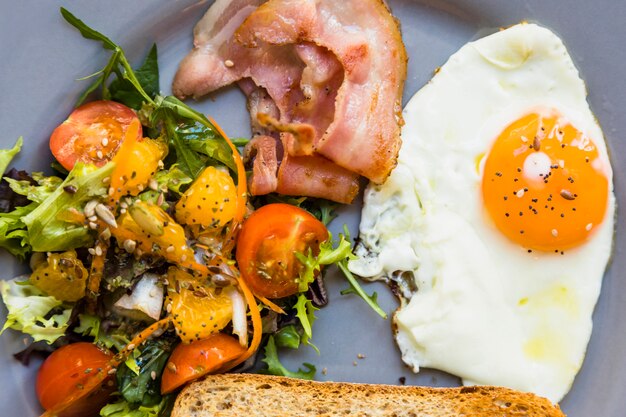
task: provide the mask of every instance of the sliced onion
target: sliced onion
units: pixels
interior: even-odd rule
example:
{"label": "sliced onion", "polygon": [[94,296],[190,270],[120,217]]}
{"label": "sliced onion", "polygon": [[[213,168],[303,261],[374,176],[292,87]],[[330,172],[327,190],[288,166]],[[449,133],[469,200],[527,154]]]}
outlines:
{"label": "sliced onion", "polygon": [[231,286],[225,289],[226,293],[230,298],[232,302],[233,313],[232,320],[233,334],[235,334],[239,337],[239,341],[242,346],[247,347],[248,343],[248,337],[247,308],[246,301],[236,288]]}

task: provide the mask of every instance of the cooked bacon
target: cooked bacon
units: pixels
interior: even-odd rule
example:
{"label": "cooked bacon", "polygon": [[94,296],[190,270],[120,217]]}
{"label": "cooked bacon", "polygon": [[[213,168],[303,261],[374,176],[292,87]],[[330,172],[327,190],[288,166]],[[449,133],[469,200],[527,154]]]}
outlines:
{"label": "cooked bacon", "polygon": [[329,199],[341,203],[350,203],[357,196],[359,189],[358,175],[339,166],[319,155],[305,156],[291,156],[285,154],[278,171],[278,185],[276,191],[281,194],[288,195],[303,195]]}
{"label": "cooked bacon", "polygon": [[276,139],[270,136],[264,135],[260,135],[255,137],[246,145],[244,155],[245,160],[252,161],[253,170],[252,176],[249,182],[249,190],[254,195],[264,195],[276,191],[278,184],[277,176],[278,174],[278,164]]}
{"label": "cooked bacon", "polygon": [[345,169],[318,155],[292,157],[284,151],[284,141],[285,133],[280,134],[282,141],[272,136],[277,132],[265,132],[263,127],[258,124],[258,111],[266,111],[273,114],[276,110],[274,104],[263,90],[242,79],[240,86],[248,98],[248,107],[251,116],[254,138],[245,146],[244,157],[252,166],[252,175],[249,180],[249,188],[253,195],[260,195],[276,192],[286,195],[303,195],[324,198],[343,203],[350,203],[359,191],[359,176]]}
{"label": "cooked bacon", "polygon": [[[271,189],[275,183],[277,192],[345,200],[354,196],[358,190],[357,176],[349,171],[363,175],[375,182],[383,182],[395,164],[400,144],[401,96],[406,70],[406,55],[397,24],[381,0],[268,0],[217,0],[194,30],[194,48],[181,63],[173,85],[174,93],[180,97],[199,96],[236,81],[247,95],[254,134],[275,136],[280,131],[280,140],[273,151],[269,149],[271,142],[267,139],[254,140],[247,152],[254,167],[251,188],[255,193]],[[266,177],[275,171],[260,168],[276,158],[278,165],[276,183]],[[335,192],[333,187],[343,187],[341,193]],[[257,175],[265,177],[255,185]]]}
{"label": "cooked bacon", "polygon": [[344,167],[365,176],[376,183],[384,181],[395,164],[400,145],[401,105],[402,86],[406,76],[406,55],[397,24],[382,1],[284,0],[270,0],[262,5],[250,15],[236,31],[235,36],[238,42],[252,49],[261,42],[276,45],[284,45],[308,42],[322,46],[333,52],[345,70],[344,80],[337,94],[333,121],[315,144],[316,151]]}

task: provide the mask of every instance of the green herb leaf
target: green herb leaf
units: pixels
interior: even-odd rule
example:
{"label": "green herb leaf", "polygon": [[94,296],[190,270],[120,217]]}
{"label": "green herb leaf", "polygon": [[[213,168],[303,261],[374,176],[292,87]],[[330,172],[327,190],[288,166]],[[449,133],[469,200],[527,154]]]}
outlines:
{"label": "green herb leaf", "polygon": [[261,360],[268,365],[268,369],[261,372],[273,375],[310,380],[314,378],[316,371],[316,367],[309,363],[304,363],[303,365],[305,369],[298,369],[296,372],[290,371],[282,365],[278,358],[278,354],[276,344],[273,336],[269,336],[267,343],[264,350],[265,358]]}

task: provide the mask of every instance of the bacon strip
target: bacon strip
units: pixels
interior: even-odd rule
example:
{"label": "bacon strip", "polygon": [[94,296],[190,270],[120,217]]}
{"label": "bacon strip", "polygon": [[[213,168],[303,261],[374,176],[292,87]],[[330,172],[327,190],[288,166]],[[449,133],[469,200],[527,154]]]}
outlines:
{"label": "bacon strip", "polygon": [[346,168],[358,173],[377,183],[383,182],[395,165],[400,145],[401,107],[402,89],[406,74],[407,58],[398,26],[383,2],[378,0],[362,1],[270,0],[262,5],[250,15],[236,31],[235,36],[238,42],[253,49],[260,41],[274,45],[295,44],[309,42],[327,48],[335,54],[345,71],[345,78],[337,94],[333,122],[316,143],[316,151]]}
{"label": "bacon strip", "polygon": [[[181,63],[173,84],[173,92],[180,97],[199,96],[236,81],[247,95],[254,135],[266,136],[253,139],[247,150],[248,161],[254,167],[250,187],[253,195],[274,191],[282,193],[315,196],[348,203],[358,192],[358,173],[375,182],[383,182],[395,164],[400,144],[401,94],[406,72],[406,55],[397,24],[382,1],[378,0],[217,0],[194,30],[194,48]],[[271,148],[273,136],[275,148]]]}

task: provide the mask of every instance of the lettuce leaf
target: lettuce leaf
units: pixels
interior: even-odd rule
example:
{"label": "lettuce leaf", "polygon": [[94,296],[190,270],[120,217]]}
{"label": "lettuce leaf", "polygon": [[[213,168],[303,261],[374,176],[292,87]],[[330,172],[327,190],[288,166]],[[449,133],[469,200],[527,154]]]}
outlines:
{"label": "lettuce leaf", "polygon": [[[28,237],[32,250],[41,252],[52,251],[63,251],[89,245],[93,239],[88,230],[84,225],[65,220],[63,215],[72,209],[80,210],[91,199],[106,195],[108,187],[103,183],[103,179],[111,175],[115,165],[111,162],[100,168],[94,166],[77,163],[68,176],[58,187],[43,200],[39,206],[22,219],[28,230]],[[75,192],[66,192],[69,187]]]}
{"label": "lettuce leaf", "polygon": [[69,323],[72,307],[53,297],[45,294],[27,281],[19,281],[22,277],[18,277],[8,281],[0,281],[0,293],[8,311],[7,319],[0,333],[9,328],[31,335],[35,342],[43,340],[50,344],[60,337],[64,335]]}
{"label": "lettuce leaf", "polygon": [[63,182],[63,179],[53,176],[47,177],[38,171],[31,174],[32,179],[37,183],[35,184],[28,180],[18,180],[6,177],[3,179],[9,183],[11,189],[16,193],[26,197],[32,202],[41,203],[47,199],[50,195],[56,191]]}
{"label": "lettuce leaf", "polygon": [[29,205],[21,207],[17,207],[12,211],[8,213],[0,213],[0,247],[4,248],[21,261],[24,261],[26,257],[31,251],[31,247],[29,238],[25,223],[21,219],[30,213],[38,206],[35,202]]}
{"label": "lettuce leaf", "polygon": [[20,151],[23,144],[23,138],[19,137],[16,142],[12,149],[4,149],[0,150],[0,177],[2,176],[15,156]]}

